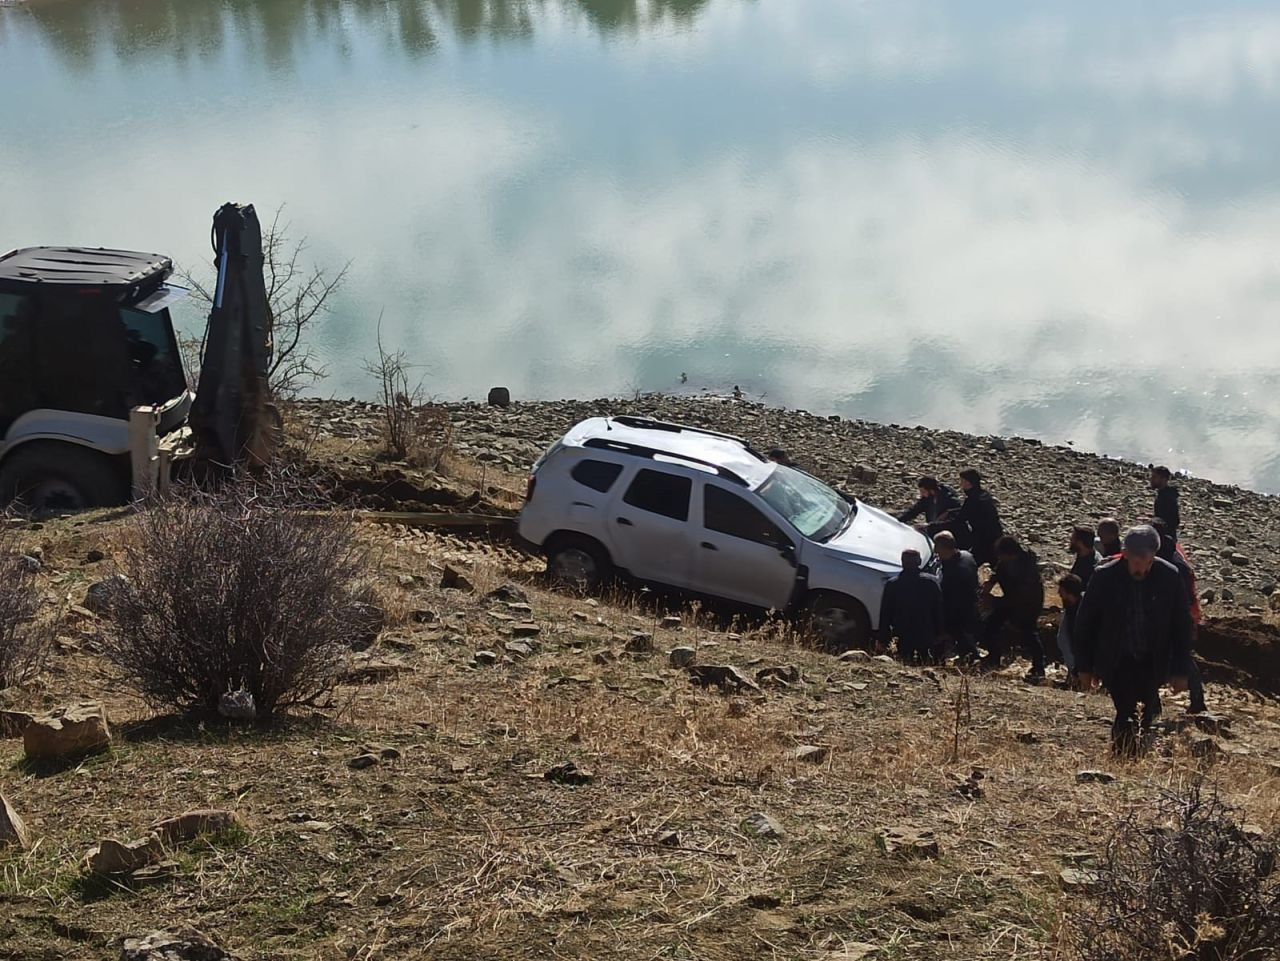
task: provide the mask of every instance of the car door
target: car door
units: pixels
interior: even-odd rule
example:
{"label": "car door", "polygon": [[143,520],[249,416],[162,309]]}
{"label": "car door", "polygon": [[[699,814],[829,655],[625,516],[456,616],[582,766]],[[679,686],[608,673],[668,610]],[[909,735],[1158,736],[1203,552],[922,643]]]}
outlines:
{"label": "car door", "polygon": [[638,469],[622,495],[611,502],[606,521],[615,561],[636,577],[679,587],[688,587],[692,572],[690,527],[689,522],[693,483],[690,477],[654,467]]}
{"label": "car door", "polygon": [[740,493],[708,479],[702,483],[695,566],[695,580],[698,591],[769,609],[781,610],[787,607],[794,591],[797,574],[795,536],[784,533],[781,523],[770,518],[762,508],[752,503]]}

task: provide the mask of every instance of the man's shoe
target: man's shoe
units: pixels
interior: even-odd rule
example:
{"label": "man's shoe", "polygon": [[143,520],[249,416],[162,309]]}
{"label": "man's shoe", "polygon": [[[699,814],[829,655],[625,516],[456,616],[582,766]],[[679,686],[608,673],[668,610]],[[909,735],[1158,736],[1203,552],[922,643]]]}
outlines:
{"label": "man's shoe", "polygon": [[1043,670],[1031,669],[1024,677],[1024,681],[1028,684],[1037,686],[1043,683],[1045,679],[1045,674]]}

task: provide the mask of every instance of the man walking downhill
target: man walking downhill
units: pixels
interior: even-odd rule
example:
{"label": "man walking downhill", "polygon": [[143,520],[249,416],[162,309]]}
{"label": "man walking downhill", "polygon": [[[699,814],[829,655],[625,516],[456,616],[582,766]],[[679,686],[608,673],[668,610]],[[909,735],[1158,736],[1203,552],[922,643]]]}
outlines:
{"label": "man walking downhill", "polygon": [[[1024,679],[1029,683],[1038,684],[1045,678],[1045,658],[1038,630],[1038,619],[1044,607],[1044,590],[1035,553],[1023,548],[1015,538],[1005,535],[997,541],[995,572],[983,588],[983,594],[992,600],[993,606],[984,630],[985,643],[988,653],[981,663],[985,669],[997,669],[1001,664],[1004,651],[1003,630],[1007,624],[1016,632],[1025,654],[1033,664]],[[996,584],[1001,588],[1001,597],[995,598],[990,592]]]}
{"label": "man walking downhill", "polygon": [[888,580],[883,591],[880,618],[881,642],[888,647],[895,633],[899,641],[899,655],[904,662],[929,660],[942,628],[942,594],[937,581],[921,571],[921,555],[916,550],[904,550],[901,556],[902,572]]}
{"label": "man walking downhill", "polygon": [[971,535],[971,552],[978,565],[995,563],[995,544],[1003,535],[1003,528],[999,516],[998,506],[990,494],[982,486],[982,479],[978,470],[968,469],[960,473],[961,486],[966,497],[955,519],[966,525]]}
{"label": "man walking downhill", "polygon": [[979,576],[976,562],[970,553],[958,549],[955,536],[950,531],[941,531],[934,539],[934,546],[940,561],[940,578],[943,612],[942,632],[950,637],[962,662],[971,662],[979,656],[976,641],[980,623],[978,607]]}
{"label": "man walking downhill", "polygon": [[1058,580],[1058,593],[1063,608],[1057,638],[1058,647],[1064,664],[1068,671],[1067,690],[1079,690],[1079,685],[1073,640],[1075,632],[1075,624],[1084,591],[1080,578],[1074,574],[1068,573]]}
{"label": "man walking downhill", "polygon": [[1120,538],[1120,526],[1118,521],[1113,518],[1104,518],[1097,524],[1097,535],[1095,545],[1103,560],[1119,555],[1122,550]]}
{"label": "man walking downhill", "polygon": [[1150,488],[1156,492],[1153,516],[1162,520],[1166,526],[1168,539],[1176,543],[1180,526],[1179,489],[1170,483],[1172,477],[1169,467],[1157,466],[1152,469],[1149,481]]}
{"label": "man walking downhill", "polygon": [[[1157,556],[1175,567],[1182,578],[1189,599],[1191,622],[1191,649],[1194,650],[1203,616],[1198,597],[1194,572],[1179,545],[1165,539],[1165,522],[1159,518],[1154,518],[1151,525],[1161,537],[1161,544]],[[1207,711],[1203,681],[1194,657],[1190,656],[1185,666],[1186,670],[1189,696],[1188,714],[1201,714]]]}
{"label": "man walking downhill", "polygon": [[1105,563],[1097,569],[1076,617],[1073,644],[1081,688],[1087,690],[1096,678],[1101,680],[1111,694],[1116,712],[1112,730],[1112,748],[1118,753],[1136,753],[1145,743],[1159,711],[1159,688],[1168,681],[1175,690],[1186,689],[1185,667],[1190,656],[1190,607],[1181,576],[1173,566],[1156,556],[1160,546],[1159,534],[1149,525],[1132,527],[1123,539],[1123,557]]}
{"label": "man walking downhill", "polygon": [[1095,547],[1095,536],[1093,531],[1086,527],[1078,526],[1071,531],[1069,547],[1073,557],[1070,573],[1080,578],[1083,588],[1087,589],[1088,583],[1096,567],[1103,560]]}

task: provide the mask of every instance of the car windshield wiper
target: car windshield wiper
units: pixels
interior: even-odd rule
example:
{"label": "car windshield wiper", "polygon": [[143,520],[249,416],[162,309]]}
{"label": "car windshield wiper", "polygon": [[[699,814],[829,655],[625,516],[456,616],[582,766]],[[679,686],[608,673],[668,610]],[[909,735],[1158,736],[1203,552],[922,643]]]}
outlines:
{"label": "car windshield wiper", "polygon": [[822,539],[822,543],[827,543],[834,539],[846,531],[851,525],[857,511],[851,506],[844,518],[835,530],[828,536]]}

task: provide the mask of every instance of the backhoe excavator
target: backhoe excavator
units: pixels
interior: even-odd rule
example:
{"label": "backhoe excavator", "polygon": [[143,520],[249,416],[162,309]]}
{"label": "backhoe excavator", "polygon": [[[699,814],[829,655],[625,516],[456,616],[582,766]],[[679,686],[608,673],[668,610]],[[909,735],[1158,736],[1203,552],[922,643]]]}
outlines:
{"label": "backhoe excavator", "polygon": [[268,382],[272,353],[272,318],[264,280],[261,228],[254,207],[226,204],[214,214],[212,232],[217,277],[202,346],[199,381],[191,390],[168,308],[188,292],[168,283],[174,263],[163,255],[84,247],[30,247],[0,255],[0,503],[36,514],[126,503],[164,492],[177,468],[198,479],[242,467],[259,468],[269,465],[279,438],[279,420]]}

